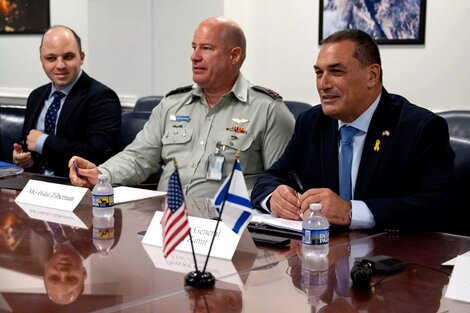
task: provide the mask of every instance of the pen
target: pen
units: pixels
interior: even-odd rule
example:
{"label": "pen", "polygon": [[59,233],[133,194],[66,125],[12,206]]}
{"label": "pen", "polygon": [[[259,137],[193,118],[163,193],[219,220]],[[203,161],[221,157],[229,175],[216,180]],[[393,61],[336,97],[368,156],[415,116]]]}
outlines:
{"label": "pen", "polygon": [[298,192],[303,193],[304,193],[304,188],[297,174],[293,171],[289,172],[290,178],[296,188]]}
{"label": "pen", "polygon": [[76,160],[72,161],[74,170],[76,172],[77,176],[77,177],[82,178],[82,176],[80,175],[78,167],[75,161]]}
{"label": "pen", "polygon": [[[294,187],[297,191],[296,190],[297,201],[297,205],[300,207],[299,198],[300,197],[300,193],[304,193],[304,188],[298,176],[294,171],[290,171],[289,173],[290,179],[294,185]],[[303,218],[303,213],[301,209],[302,208],[299,208],[299,216],[302,221]]]}

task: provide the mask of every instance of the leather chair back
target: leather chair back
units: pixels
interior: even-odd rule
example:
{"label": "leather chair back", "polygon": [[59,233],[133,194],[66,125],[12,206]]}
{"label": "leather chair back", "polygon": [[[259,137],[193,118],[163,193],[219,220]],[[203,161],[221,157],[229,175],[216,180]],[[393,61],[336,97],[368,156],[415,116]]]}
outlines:
{"label": "leather chair back", "polygon": [[461,182],[461,215],[455,217],[454,221],[456,225],[456,233],[468,236],[470,236],[470,228],[468,225],[468,221],[470,218],[470,202],[466,200],[470,191],[470,140],[462,138],[451,137],[450,138],[450,144],[456,155],[455,158],[454,163]]}
{"label": "leather chair back", "polygon": [[25,108],[17,107],[0,106],[0,161],[11,163],[12,161],[12,157],[13,143],[18,143],[21,138],[21,134],[24,121],[25,112]]}
{"label": "leather chair back", "polygon": [[[139,111],[141,112],[126,112],[122,114],[121,139],[121,150],[123,149],[133,141],[138,133],[142,130],[145,124],[148,120],[152,112]],[[161,168],[157,173],[153,174],[144,182],[138,185],[137,187],[142,188],[156,190],[158,185],[159,180],[161,175]]]}
{"label": "leather chair back", "polygon": [[449,129],[449,133],[451,137],[465,138],[470,140],[470,111],[466,110],[454,110],[450,111],[446,111],[438,113],[441,116],[446,119]]}
{"label": "leather chair back", "polygon": [[159,104],[163,97],[164,96],[147,96],[138,99],[134,107],[134,112],[150,112]]}
{"label": "leather chair back", "polygon": [[148,120],[150,116],[151,112],[122,112],[121,136],[120,135],[121,141],[121,150],[125,148],[129,144],[133,141],[136,136],[143,128],[145,124]]}
{"label": "leather chair back", "polygon": [[312,107],[311,105],[303,102],[293,101],[284,101],[288,108],[294,116],[296,120],[298,116],[298,115],[303,112],[307,110]]}

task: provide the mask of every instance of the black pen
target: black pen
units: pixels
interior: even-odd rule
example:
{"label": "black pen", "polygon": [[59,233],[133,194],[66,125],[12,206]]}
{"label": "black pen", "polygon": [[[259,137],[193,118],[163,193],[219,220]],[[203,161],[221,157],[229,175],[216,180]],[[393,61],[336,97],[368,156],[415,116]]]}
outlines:
{"label": "black pen", "polygon": [[293,171],[292,170],[289,174],[291,180],[295,186],[294,186],[297,191],[301,193],[304,193],[304,188],[297,174]]}
{"label": "black pen", "polygon": [[296,190],[297,204],[299,207],[299,215],[300,219],[303,219],[303,213],[301,209],[300,208],[300,201],[299,203],[300,194],[304,193],[304,188],[298,176],[294,171],[290,171],[289,173],[290,179],[295,186],[294,187]]}

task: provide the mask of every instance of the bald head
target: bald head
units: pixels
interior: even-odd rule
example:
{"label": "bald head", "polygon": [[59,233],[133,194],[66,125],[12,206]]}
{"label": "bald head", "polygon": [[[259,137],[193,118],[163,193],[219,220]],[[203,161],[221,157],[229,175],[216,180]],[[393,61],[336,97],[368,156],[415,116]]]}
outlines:
{"label": "bald head", "polygon": [[246,40],[243,31],[239,25],[235,21],[222,17],[212,17],[203,21],[199,24],[198,28],[207,27],[212,29],[220,34],[220,38],[225,45],[230,49],[235,47],[239,47],[242,51],[240,67],[243,62],[246,56]]}
{"label": "bald head", "polygon": [[73,30],[64,26],[54,26],[45,32],[42,38],[40,48],[40,59],[46,74],[54,84],[56,88],[60,90],[70,85],[79,75],[85,56],[81,49],[81,44],[80,39]]}
{"label": "bald head", "polygon": [[64,36],[69,37],[74,39],[77,46],[79,52],[82,53],[81,40],[81,39],[76,33],[74,30],[66,26],[60,25],[56,25],[51,27],[43,34],[43,35],[41,39],[40,49],[40,51],[43,46],[45,37],[48,37],[60,33]]}

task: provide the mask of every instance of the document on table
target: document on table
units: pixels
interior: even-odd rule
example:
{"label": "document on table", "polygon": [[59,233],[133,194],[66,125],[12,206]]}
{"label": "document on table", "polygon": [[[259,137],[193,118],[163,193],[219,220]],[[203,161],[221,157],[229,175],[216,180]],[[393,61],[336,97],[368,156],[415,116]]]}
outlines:
{"label": "document on table", "polygon": [[267,225],[278,228],[285,229],[301,233],[302,231],[302,221],[284,219],[284,218],[275,217],[271,214],[261,213],[255,210],[250,223],[258,223]]}
{"label": "document on table", "polygon": [[456,257],[445,262],[440,265],[447,266],[454,266],[456,262],[457,258],[457,257],[461,256],[470,257],[470,251],[469,251],[465,253]]}
{"label": "document on table", "polygon": [[470,258],[466,256],[461,255],[456,258],[455,264],[453,270],[445,295],[445,297],[450,299],[467,302],[470,302]]}
{"label": "document on table", "polygon": [[166,195],[166,192],[151,190],[132,187],[120,186],[114,188],[114,203],[117,204],[133,201],[150,198],[154,197],[158,197]]}

